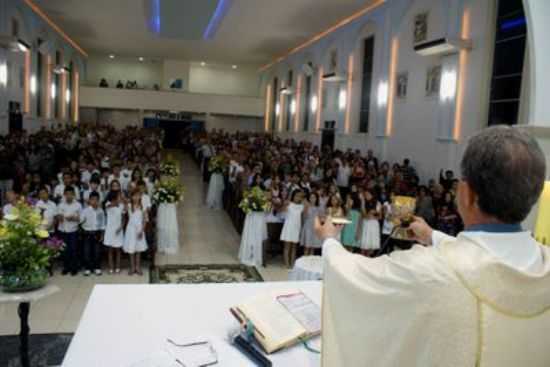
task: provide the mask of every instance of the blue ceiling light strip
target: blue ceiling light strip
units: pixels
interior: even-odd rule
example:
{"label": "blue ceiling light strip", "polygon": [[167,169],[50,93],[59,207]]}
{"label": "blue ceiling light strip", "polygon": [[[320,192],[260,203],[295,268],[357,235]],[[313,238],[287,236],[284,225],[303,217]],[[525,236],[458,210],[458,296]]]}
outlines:
{"label": "blue ceiling light strip", "polygon": [[160,4],[160,0],[152,0],[151,3],[151,27],[154,33],[160,34],[161,24]]}
{"label": "blue ceiling light strip", "polygon": [[500,28],[500,29],[504,31],[520,27],[526,24],[526,20],[525,16],[520,18],[514,19],[507,21],[501,23]]}
{"label": "blue ceiling light strip", "polygon": [[232,0],[218,0],[217,6],[210,21],[207,26],[203,35],[203,39],[208,40],[213,38],[219,28],[221,22],[227,13],[231,5]]}

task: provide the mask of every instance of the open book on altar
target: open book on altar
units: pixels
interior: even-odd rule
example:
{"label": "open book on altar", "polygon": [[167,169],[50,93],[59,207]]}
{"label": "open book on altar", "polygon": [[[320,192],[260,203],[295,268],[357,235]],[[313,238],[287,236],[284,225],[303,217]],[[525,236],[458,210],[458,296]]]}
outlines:
{"label": "open book on altar", "polygon": [[234,316],[241,322],[249,322],[253,325],[255,338],[267,353],[272,353],[303,341],[320,334],[321,330],[321,308],[299,290],[289,290],[291,291],[266,294],[254,298],[230,309]]}

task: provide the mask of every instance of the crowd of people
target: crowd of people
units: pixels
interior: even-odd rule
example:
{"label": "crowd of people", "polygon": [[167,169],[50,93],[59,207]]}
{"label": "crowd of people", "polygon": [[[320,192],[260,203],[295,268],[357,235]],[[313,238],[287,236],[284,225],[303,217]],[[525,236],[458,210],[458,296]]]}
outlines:
{"label": "crowd of people", "polygon": [[[268,231],[271,240],[284,242],[283,252],[285,265],[291,268],[296,257],[298,246],[303,247],[303,253],[310,256],[322,246],[313,229],[314,217],[327,215],[346,218],[349,222],[342,231],[341,241],[351,251],[360,252],[367,256],[373,256],[380,252],[381,244],[387,244],[389,251],[395,246],[406,247],[412,244],[389,237],[393,230],[391,202],[396,195],[416,198],[415,214],[436,228],[451,235],[455,235],[462,229],[462,223],[457,211],[455,200],[458,181],[451,170],[441,171],[439,179],[429,179],[423,185],[409,159],[398,164],[378,160],[370,149],[365,156],[359,150],[335,151],[324,149],[305,141],[285,140],[264,134],[239,132],[232,134],[221,131],[213,131],[207,135],[197,135],[191,140],[195,155],[201,163],[205,181],[211,182],[207,203],[213,208],[226,207],[238,229],[242,229],[243,215],[237,208],[244,192],[254,187],[258,187],[267,192],[271,202],[271,212],[267,214]],[[218,174],[210,180],[209,162],[214,156],[228,162],[222,180]]]}
{"label": "crowd of people", "polygon": [[[122,80],[119,79],[116,84],[116,88],[119,89],[146,89],[146,87],[142,86],[138,86],[138,82],[136,80],[130,81],[132,80],[127,80],[125,84],[123,84]],[[99,87],[102,88],[109,88],[109,84],[107,80],[104,78],[102,78],[99,83]],[[152,89],[156,90],[160,90],[160,86],[159,85],[155,83],[152,88]]]}
{"label": "crowd of people", "polygon": [[62,255],[63,274],[77,275],[81,269],[85,275],[102,275],[101,254],[107,249],[109,273],[121,273],[121,252],[128,254],[130,262],[129,274],[141,274],[140,254],[146,250],[153,240],[153,226],[154,206],[150,200],[158,174],[161,157],[161,131],[154,129],[128,128],[116,131],[112,126],[79,124],[78,126],[60,125],[29,134],[25,131],[16,131],[0,138],[0,199],[2,207],[1,218],[17,212],[17,206],[22,201],[36,208],[43,218],[42,226],[53,236],[57,236],[65,242],[65,248]]}

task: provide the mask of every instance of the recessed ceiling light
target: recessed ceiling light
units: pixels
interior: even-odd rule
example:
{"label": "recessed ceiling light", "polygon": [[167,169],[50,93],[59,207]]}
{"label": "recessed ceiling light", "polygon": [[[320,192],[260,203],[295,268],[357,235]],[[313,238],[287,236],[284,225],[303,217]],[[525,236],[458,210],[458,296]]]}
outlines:
{"label": "recessed ceiling light", "polygon": [[234,69],[237,69],[237,65],[232,65],[233,70]]}
{"label": "recessed ceiling light", "polygon": [[114,59],[115,57],[115,55],[114,54],[110,54],[109,57],[110,59]]}
{"label": "recessed ceiling light", "polygon": [[144,59],[143,57],[139,57],[139,61],[141,62],[145,60]]}
{"label": "recessed ceiling light", "polygon": [[206,67],[206,64],[203,60],[203,63],[202,61],[200,65],[204,67],[205,65]]}

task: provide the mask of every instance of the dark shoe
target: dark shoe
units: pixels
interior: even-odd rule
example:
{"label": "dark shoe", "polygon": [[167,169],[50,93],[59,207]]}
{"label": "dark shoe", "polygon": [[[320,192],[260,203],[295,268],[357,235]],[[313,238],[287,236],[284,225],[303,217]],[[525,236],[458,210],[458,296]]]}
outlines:
{"label": "dark shoe", "polygon": [[72,271],[71,274],[71,276],[75,276],[78,275],[78,271]]}
{"label": "dark shoe", "polygon": [[68,270],[64,269],[62,271],[62,275],[66,275],[70,272]]}

